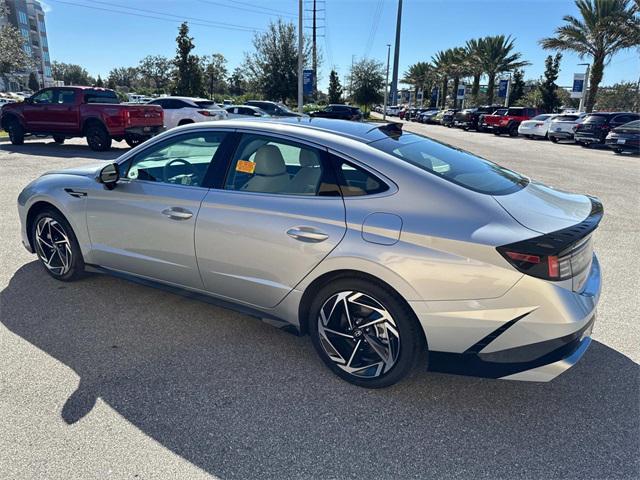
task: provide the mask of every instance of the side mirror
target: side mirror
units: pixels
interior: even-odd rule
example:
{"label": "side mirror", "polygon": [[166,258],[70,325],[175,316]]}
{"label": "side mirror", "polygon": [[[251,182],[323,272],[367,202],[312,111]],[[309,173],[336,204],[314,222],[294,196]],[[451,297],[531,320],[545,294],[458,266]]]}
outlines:
{"label": "side mirror", "polygon": [[115,188],[116,184],[119,179],[119,174],[118,165],[114,163],[107,165],[101,169],[98,177],[98,181],[103,184],[104,184],[106,188],[110,190]]}

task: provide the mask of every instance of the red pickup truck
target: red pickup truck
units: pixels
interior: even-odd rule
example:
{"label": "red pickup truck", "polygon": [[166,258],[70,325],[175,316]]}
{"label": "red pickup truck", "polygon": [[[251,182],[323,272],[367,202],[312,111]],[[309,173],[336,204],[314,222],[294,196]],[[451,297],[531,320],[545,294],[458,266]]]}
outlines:
{"label": "red pickup truck", "polygon": [[496,135],[507,133],[511,136],[518,136],[518,128],[521,122],[534,117],[544,112],[538,108],[520,107],[510,107],[507,109],[499,109],[495,114],[489,115],[481,115],[479,122],[479,131],[492,131]]}
{"label": "red pickup truck", "polygon": [[8,132],[12,143],[17,146],[23,144],[25,135],[52,135],[55,142],[61,144],[68,138],[77,137],[86,137],[91,150],[109,150],[112,140],[120,141],[124,140],[131,146],[135,146],[164,129],[163,109],[156,105],[131,105],[119,104],[118,98],[114,90],[92,87],[74,87],[44,88],[22,102],[7,104],[0,111],[0,127]]}

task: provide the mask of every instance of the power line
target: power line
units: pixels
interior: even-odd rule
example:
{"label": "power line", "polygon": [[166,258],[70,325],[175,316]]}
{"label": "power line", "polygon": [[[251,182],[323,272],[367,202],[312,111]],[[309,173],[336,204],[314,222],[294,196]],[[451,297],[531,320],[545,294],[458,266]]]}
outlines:
{"label": "power line", "polygon": [[251,7],[262,9],[273,12],[279,14],[287,16],[297,17],[297,15],[287,12],[275,9],[269,7],[265,7],[257,5],[239,1],[235,0],[227,0],[228,2]]}
{"label": "power line", "polygon": [[237,28],[251,31],[259,29],[242,25],[210,20],[201,18],[191,17],[161,12],[154,10],[144,9],[106,2],[98,0],[92,0],[92,3],[96,3],[113,7],[136,11],[140,12],[156,14],[174,18],[182,21],[187,20],[193,20],[193,21],[209,23],[213,25],[238,27]]}
{"label": "power line", "polygon": [[373,46],[374,41],[380,22],[383,9],[383,0],[379,0],[374,11],[373,18],[373,22],[369,34],[365,48],[364,58],[368,57]]}
{"label": "power line", "polygon": [[[176,19],[165,18],[138,13],[116,10],[83,4],[60,0],[51,0],[54,2],[66,5],[74,6],[106,12],[132,16],[163,21],[174,23],[183,21],[184,19],[177,20],[182,17],[176,17]],[[243,27],[229,26],[221,21],[217,24],[197,22],[193,21],[189,24],[212,28],[216,28],[246,32],[259,31],[257,30],[263,31],[264,29],[253,28],[249,27]]]}
{"label": "power line", "polygon": [[[262,14],[264,15],[269,14],[268,12],[257,10],[253,8],[247,8],[239,6],[235,6],[219,2],[208,0],[198,0],[202,3],[208,4],[220,7],[224,7],[254,13]],[[283,16],[293,18],[297,18],[297,16],[291,14],[277,13],[278,16]],[[260,8],[265,8],[263,7],[257,7]]]}

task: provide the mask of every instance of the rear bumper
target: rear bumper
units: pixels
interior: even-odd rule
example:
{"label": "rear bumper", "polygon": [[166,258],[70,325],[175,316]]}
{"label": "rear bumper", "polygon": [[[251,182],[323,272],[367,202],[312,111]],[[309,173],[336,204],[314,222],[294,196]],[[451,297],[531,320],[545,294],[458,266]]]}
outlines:
{"label": "rear bumper", "polygon": [[606,139],[605,143],[608,148],[615,149],[620,149],[620,150],[636,152],[640,153],[640,143],[638,140],[630,139],[625,139],[625,143],[622,144],[618,143],[618,138],[612,139]]}
{"label": "rear bumper", "polygon": [[125,129],[125,134],[133,136],[146,137],[154,136],[164,131],[166,127],[162,126],[138,126],[134,127],[130,127]]}
{"label": "rear bumper", "polygon": [[559,139],[571,139],[575,138],[573,132],[557,131],[549,131],[548,135],[550,136],[548,137],[553,137]]}
{"label": "rear bumper", "polygon": [[598,144],[603,143],[602,139],[598,136],[590,134],[586,134],[575,133],[574,138],[576,142],[589,143],[594,143]]}
{"label": "rear bumper", "polygon": [[569,287],[525,275],[502,297],[491,299],[444,302],[410,302],[425,332],[429,349],[429,369],[438,372],[502,379],[546,382],[551,380],[575,364],[587,349],[594,324],[601,286],[600,266],[594,254],[590,273],[581,292],[574,292]]}

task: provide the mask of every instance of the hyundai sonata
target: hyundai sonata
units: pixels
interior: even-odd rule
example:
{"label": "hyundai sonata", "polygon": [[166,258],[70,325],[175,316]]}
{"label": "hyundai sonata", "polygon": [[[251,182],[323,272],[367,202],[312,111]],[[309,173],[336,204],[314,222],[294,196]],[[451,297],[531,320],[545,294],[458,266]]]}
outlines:
{"label": "hyundai sonata", "polygon": [[123,154],[115,163],[46,173],[27,186],[18,197],[23,245],[37,255],[48,274],[61,281],[78,280],[86,270],[109,273],[183,292],[246,312],[302,334],[309,334],[320,357],[334,373],[358,386],[383,387],[401,380],[421,358],[431,370],[516,380],[549,381],[573,365],[588,348],[600,291],[599,264],[593,252],[593,234],[603,214],[602,204],[594,198],[555,190],[482,158],[403,130],[399,125],[363,123],[324,119],[295,118],[272,121],[233,120],[194,124],[168,131]]}

